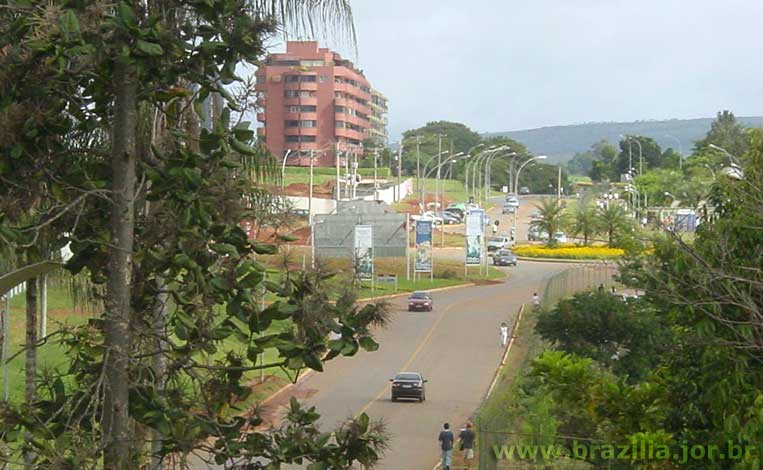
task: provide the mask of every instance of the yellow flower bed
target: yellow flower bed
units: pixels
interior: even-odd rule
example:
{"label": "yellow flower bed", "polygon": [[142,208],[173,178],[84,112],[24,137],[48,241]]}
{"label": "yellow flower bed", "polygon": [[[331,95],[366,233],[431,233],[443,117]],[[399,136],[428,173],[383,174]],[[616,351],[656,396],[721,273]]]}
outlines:
{"label": "yellow flower bed", "polygon": [[624,255],[624,249],[596,246],[581,246],[567,244],[554,247],[536,246],[529,245],[517,246],[512,251],[518,256],[538,258],[580,259],[608,259],[620,257]]}

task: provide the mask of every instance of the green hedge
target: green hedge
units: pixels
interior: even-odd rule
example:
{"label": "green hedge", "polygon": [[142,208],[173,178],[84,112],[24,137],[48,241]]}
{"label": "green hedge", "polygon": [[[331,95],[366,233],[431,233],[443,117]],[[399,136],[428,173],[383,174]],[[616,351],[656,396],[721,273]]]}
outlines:
{"label": "green hedge", "polygon": [[[309,175],[309,167],[291,167],[287,166],[285,171],[286,175],[295,175],[300,174]],[[314,175],[336,175],[336,167],[314,167],[313,169]],[[390,168],[386,167],[379,167],[377,170],[377,176],[380,178],[388,178],[391,174]],[[373,168],[358,168],[358,172],[361,176],[372,177],[374,172]],[[344,169],[340,167],[340,173],[344,175]]]}

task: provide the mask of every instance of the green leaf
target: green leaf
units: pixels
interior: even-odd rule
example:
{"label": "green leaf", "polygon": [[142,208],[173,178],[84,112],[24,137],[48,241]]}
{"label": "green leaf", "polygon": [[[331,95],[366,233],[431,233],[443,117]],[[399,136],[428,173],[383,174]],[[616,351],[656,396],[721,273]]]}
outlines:
{"label": "green leaf", "polygon": [[303,355],[303,359],[306,366],[314,370],[321,372],[323,371],[323,365],[320,359],[317,354],[313,353],[308,353]]}
{"label": "green leaf", "polygon": [[144,54],[150,56],[159,56],[163,55],[164,51],[162,47],[158,44],[145,41],[141,40],[137,40],[137,49]]}
{"label": "green leaf", "polygon": [[252,156],[256,156],[257,154],[256,150],[252,147],[238,140],[234,136],[230,140],[231,147],[237,152],[246,155]]}
{"label": "green leaf", "polygon": [[67,9],[60,18],[59,22],[61,30],[67,38],[73,35],[79,35],[80,31],[80,25],[77,17],[73,11]]}
{"label": "green leaf", "polygon": [[262,255],[273,255],[278,253],[278,248],[276,245],[268,244],[258,244],[260,243],[254,245],[254,249],[255,253]]}
{"label": "green leaf", "polygon": [[118,4],[118,17],[125,26],[132,27],[137,26],[137,18],[132,8],[125,2],[123,1]]}
{"label": "green leaf", "polygon": [[379,344],[372,339],[372,338],[367,336],[359,337],[359,343],[362,348],[367,351],[372,352],[378,350]]}

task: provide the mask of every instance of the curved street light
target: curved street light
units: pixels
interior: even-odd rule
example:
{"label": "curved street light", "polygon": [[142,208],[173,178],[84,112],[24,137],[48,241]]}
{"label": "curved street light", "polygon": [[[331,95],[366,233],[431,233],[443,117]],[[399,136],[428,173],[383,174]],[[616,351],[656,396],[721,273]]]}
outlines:
{"label": "curved street light", "polygon": [[519,187],[519,178],[521,174],[522,169],[524,169],[529,163],[534,161],[537,160],[544,160],[548,158],[546,155],[540,155],[531,158],[527,160],[521,165],[517,171],[515,180],[515,184],[514,187],[517,188]]}
{"label": "curved street light", "polygon": [[486,158],[485,165],[485,200],[487,201],[489,197],[489,189],[491,185],[492,165],[493,161],[498,157],[511,157],[513,158],[517,156],[517,152],[511,152],[509,153],[497,153],[490,156]]}

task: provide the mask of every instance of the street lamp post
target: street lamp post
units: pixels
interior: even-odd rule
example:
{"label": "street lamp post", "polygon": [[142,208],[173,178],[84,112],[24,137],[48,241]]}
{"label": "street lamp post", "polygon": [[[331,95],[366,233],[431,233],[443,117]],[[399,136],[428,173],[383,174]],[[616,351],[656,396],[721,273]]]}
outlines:
{"label": "street lamp post", "polygon": [[507,154],[498,153],[491,155],[486,158],[485,167],[485,200],[489,200],[489,192],[491,184],[492,166],[493,161],[498,157],[513,157],[517,156],[517,152],[512,152]]}
{"label": "street lamp post", "polygon": [[[532,157],[524,162],[517,170],[516,175],[514,187],[517,188],[519,187],[519,178],[523,169],[531,162],[538,160],[544,160],[548,158],[546,155],[537,155],[539,156]],[[513,217],[512,229],[516,230],[517,211],[515,209]],[[553,234],[549,234],[550,236]]]}
{"label": "street lamp post", "polygon": [[[431,157],[425,164],[422,173],[417,173],[417,178],[422,181],[419,192],[420,198],[420,206],[423,212],[425,208],[424,203],[424,198],[425,190],[422,178],[422,174],[425,180],[428,174],[427,171],[429,164],[433,162],[435,158],[438,158],[445,154],[450,152],[447,150],[441,153]],[[437,200],[435,198],[435,203]]]}
{"label": "street lamp post", "polygon": [[674,136],[669,134],[667,134],[664,136],[673,139],[678,144],[679,148],[679,170],[682,170],[683,153],[683,149],[682,144],[680,140]]}
{"label": "street lamp post", "polygon": [[285,189],[285,169],[286,161],[292,151],[292,149],[287,149],[284,154],[283,160],[282,163],[282,190]]}
{"label": "street lamp post", "polygon": [[[444,195],[445,191],[444,182],[441,182],[440,200],[439,203],[439,210],[442,211],[444,204]],[[464,155],[463,151],[451,156],[451,159],[454,159],[460,156]],[[441,170],[440,172],[440,167],[444,165],[440,164],[438,167],[437,176],[437,180],[440,180]],[[435,201],[436,205],[438,204],[437,198]],[[437,186],[437,181],[436,182],[436,188]],[[436,206],[436,211],[438,208]],[[450,161],[456,161],[452,160]]]}
{"label": "street lamp post", "polygon": [[477,154],[475,158],[471,162],[467,163],[465,183],[467,190],[467,194],[471,193],[471,197],[474,198],[476,197],[475,191],[476,183],[476,170],[478,172],[479,164],[484,157],[497,149],[495,146],[492,146],[487,149]]}

